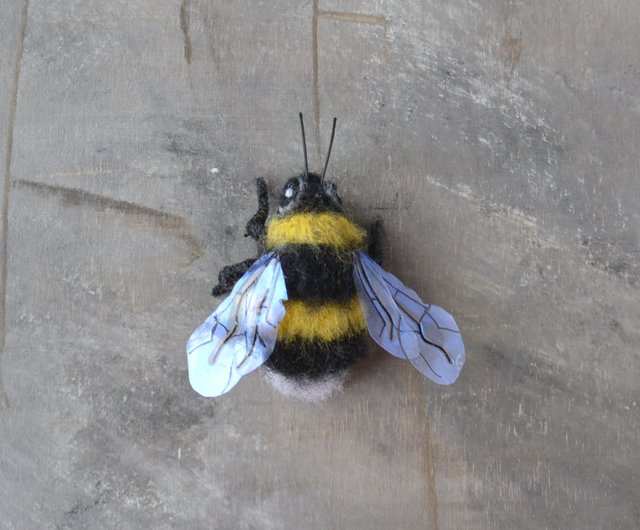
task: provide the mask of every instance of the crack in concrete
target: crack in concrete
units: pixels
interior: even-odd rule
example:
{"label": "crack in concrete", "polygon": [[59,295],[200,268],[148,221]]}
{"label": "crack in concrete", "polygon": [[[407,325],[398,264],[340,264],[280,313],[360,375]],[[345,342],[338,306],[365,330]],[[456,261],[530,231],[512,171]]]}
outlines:
{"label": "crack in concrete", "polygon": [[409,394],[420,410],[416,418],[415,428],[417,428],[419,444],[416,453],[420,455],[420,463],[424,477],[423,488],[424,486],[424,506],[429,524],[430,530],[439,530],[438,513],[437,486],[435,472],[432,437],[429,420],[428,410],[424,388],[424,379],[416,373],[413,373],[409,379]]}
{"label": "crack in concrete", "polygon": [[[0,361],[4,352],[6,333],[6,295],[8,268],[8,243],[9,221],[8,215],[9,205],[11,176],[10,176],[13,146],[13,139],[17,108],[18,91],[28,14],[29,0],[24,0],[17,40],[15,64],[7,129],[7,138],[5,148],[5,160],[2,205],[2,240],[0,249]],[[0,410],[9,408],[9,401],[3,387],[2,373],[0,369]]]}
{"label": "crack in concrete", "polygon": [[[386,18],[382,16],[357,13],[321,10],[318,6],[318,0],[313,0],[312,13],[312,60],[313,96],[317,155],[321,163],[320,138],[320,104],[319,81],[318,32],[318,24],[320,18],[343,22],[364,24],[382,27],[384,32],[384,43],[385,59],[388,63],[388,23]],[[423,452],[423,462],[425,477],[425,508],[431,529],[439,530],[437,488],[433,455],[433,446],[429,422],[425,412],[424,421],[421,423],[424,441]],[[418,395],[419,401],[424,396],[412,384],[414,393]]]}
{"label": "crack in concrete", "polygon": [[190,259],[187,266],[202,256],[203,252],[195,237],[189,232],[185,218],[134,203],[115,199],[83,190],[55,185],[46,184],[22,179],[14,179],[14,185],[30,189],[46,196],[58,196],[65,204],[73,206],[89,205],[99,211],[105,211],[109,210],[129,215],[142,216],[150,220],[152,224],[177,235],[184,240],[189,248]]}
{"label": "crack in concrete", "polygon": [[189,0],[183,0],[180,9],[180,26],[183,34],[184,42],[184,58],[187,64],[191,65],[192,55],[192,44],[189,31],[190,31],[189,24]]}
{"label": "crack in concrete", "polygon": [[313,0],[312,11],[312,72],[313,98],[314,110],[315,132],[315,142],[319,168],[321,165],[320,132],[320,107],[319,84],[319,70],[318,47],[318,17],[319,15],[318,0]]}
{"label": "crack in concrete", "polygon": [[7,410],[10,408],[10,404],[8,398],[8,397],[4,391],[4,390],[0,389],[0,411],[3,410]]}
{"label": "crack in concrete", "polygon": [[318,27],[319,19],[322,18],[343,22],[364,24],[382,27],[384,31],[384,47],[385,61],[388,61],[389,54],[387,33],[388,33],[388,20],[383,16],[360,13],[346,12],[319,9],[318,0],[313,0],[312,11],[312,82],[315,128],[315,140],[317,156],[319,161],[319,165],[322,166],[320,138],[320,109],[319,76],[318,37]]}
{"label": "crack in concrete", "polygon": [[438,515],[437,483],[435,473],[435,468],[433,456],[433,444],[428,415],[424,419],[425,429],[425,469],[427,477],[426,497],[427,510],[432,530],[439,530]]}
{"label": "crack in concrete", "polygon": [[318,16],[329,18],[329,19],[355,23],[360,23],[385,27],[387,26],[387,22],[386,18],[382,16],[359,13],[343,12],[336,11],[318,10]]}

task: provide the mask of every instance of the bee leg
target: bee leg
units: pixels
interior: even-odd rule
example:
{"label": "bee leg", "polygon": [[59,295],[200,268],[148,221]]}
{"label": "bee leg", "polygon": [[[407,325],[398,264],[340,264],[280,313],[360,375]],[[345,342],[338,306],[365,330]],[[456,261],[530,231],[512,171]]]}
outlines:
{"label": "bee leg", "polygon": [[246,226],[245,237],[249,236],[258,241],[262,240],[265,230],[265,225],[269,212],[268,193],[267,186],[263,178],[259,178],[256,180],[258,201],[258,211],[249,221]]}
{"label": "bee leg", "polygon": [[369,232],[368,245],[368,254],[376,263],[381,264],[383,259],[382,244],[382,217],[376,216]]}
{"label": "bee leg", "polygon": [[255,258],[251,258],[237,264],[225,266],[220,270],[218,277],[218,284],[213,287],[212,292],[212,296],[218,296],[230,292],[235,284],[240,278],[250,267],[256,260]]}

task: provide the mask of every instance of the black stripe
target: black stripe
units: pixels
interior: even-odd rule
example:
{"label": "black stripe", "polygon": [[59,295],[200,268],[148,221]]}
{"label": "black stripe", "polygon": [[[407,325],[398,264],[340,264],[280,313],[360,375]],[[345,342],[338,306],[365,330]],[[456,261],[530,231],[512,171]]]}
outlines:
{"label": "black stripe", "polygon": [[289,299],[297,299],[311,302],[330,301],[342,302],[352,298],[356,291],[353,275],[352,255],[351,251],[339,251],[330,247],[301,244],[287,246],[278,250],[283,271]]}
{"label": "black stripe", "polygon": [[341,340],[329,342],[298,340],[277,343],[274,351],[265,364],[270,368],[279,372],[288,377],[299,378],[317,379],[327,375],[340,373],[353,365],[355,361],[366,353],[367,345],[363,334],[348,337]]}

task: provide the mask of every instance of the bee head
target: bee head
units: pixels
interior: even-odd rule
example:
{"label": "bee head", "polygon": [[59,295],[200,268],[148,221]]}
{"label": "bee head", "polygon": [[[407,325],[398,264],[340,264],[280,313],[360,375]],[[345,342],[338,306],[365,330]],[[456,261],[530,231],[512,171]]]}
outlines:
{"label": "bee head", "polygon": [[337,188],[334,182],[323,180],[318,174],[312,173],[307,174],[303,173],[288,180],[284,187],[278,203],[278,214],[283,215],[308,211],[323,212],[343,212],[342,201],[337,192]]}
{"label": "bee head", "polygon": [[343,212],[342,199],[337,195],[337,186],[333,183],[324,179],[327,169],[334,138],[337,120],[334,116],[331,137],[322,175],[309,172],[308,167],[307,151],[304,126],[302,113],[299,114],[302,136],[305,170],[301,175],[290,178],[285,185],[279,201],[278,214],[283,215],[307,211],[326,212]]}

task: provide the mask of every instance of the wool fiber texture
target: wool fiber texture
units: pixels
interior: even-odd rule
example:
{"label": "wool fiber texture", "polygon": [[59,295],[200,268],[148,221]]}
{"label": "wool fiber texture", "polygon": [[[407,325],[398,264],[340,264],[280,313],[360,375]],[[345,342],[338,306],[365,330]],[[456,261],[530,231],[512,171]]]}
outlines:
{"label": "wool fiber texture", "polygon": [[302,300],[291,300],[284,302],[286,313],[289,318],[285,318],[278,328],[278,340],[285,341],[296,339],[315,341],[330,342],[343,339],[345,337],[360,334],[365,330],[366,324],[357,295],[355,295],[345,303],[335,301],[316,304],[311,304]]}
{"label": "wool fiber texture", "polygon": [[321,211],[306,211],[272,219],[268,224],[265,242],[266,250],[275,250],[279,254],[289,298],[285,303],[286,314],[278,329],[278,341],[266,364],[269,369],[289,378],[299,385],[345,372],[367,351],[363,334],[367,325],[357,297],[353,275],[352,252],[366,244],[366,232],[340,213]]}
{"label": "wool fiber texture", "polygon": [[304,212],[281,218],[274,218],[268,225],[267,230],[266,247],[271,248],[294,244],[303,244],[317,246],[326,246],[338,249],[353,249],[363,246],[366,240],[366,231],[354,224],[341,214],[326,212],[322,213]]}
{"label": "wool fiber texture", "polygon": [[286,282],[288,295],[290,300],[302,300],[313,303],[335,301],[348,302],[356,293],[356,289],[353,274],[352,257],[350,252],[340,251],[330,247],[295,244],[283,246],[278,251]]}
{"label": "wool fiber texture", "polygon": [[267,369],[265,373],[265,377],[268,383],[284,396],[315,404],[321,403],[332,395],[343,391],[344,384],[349,374],[348,370],[315,379],[302,378],[294,379],[285,376],[271,369]]}

